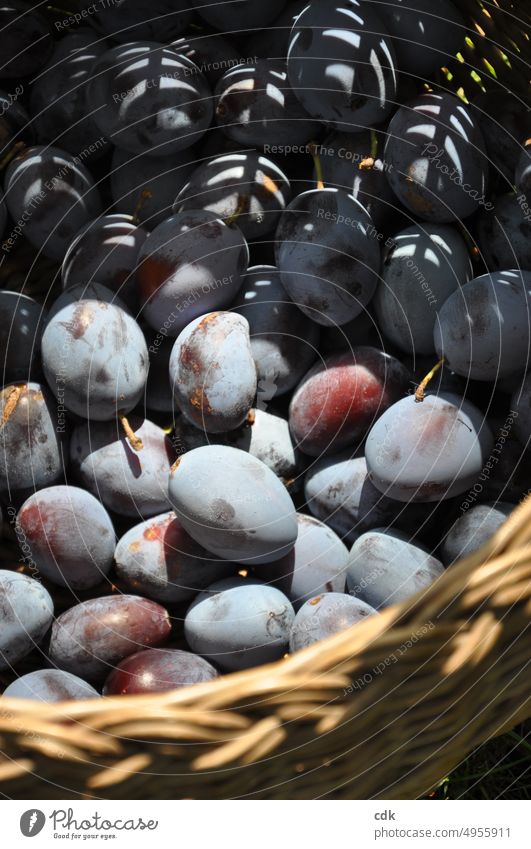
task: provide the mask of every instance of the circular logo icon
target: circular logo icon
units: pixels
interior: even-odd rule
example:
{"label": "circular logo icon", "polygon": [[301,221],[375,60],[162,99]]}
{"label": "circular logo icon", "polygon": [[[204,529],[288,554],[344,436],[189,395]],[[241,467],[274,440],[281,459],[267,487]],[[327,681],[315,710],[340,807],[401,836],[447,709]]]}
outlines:
{"label": "circular logo icon", "polygon": [[37,809],[31,809],[23,813],[20,819],[20,829],[23,835],[27,837],[33,837],[40,833],[44,826],[46,821],[45,813]]}

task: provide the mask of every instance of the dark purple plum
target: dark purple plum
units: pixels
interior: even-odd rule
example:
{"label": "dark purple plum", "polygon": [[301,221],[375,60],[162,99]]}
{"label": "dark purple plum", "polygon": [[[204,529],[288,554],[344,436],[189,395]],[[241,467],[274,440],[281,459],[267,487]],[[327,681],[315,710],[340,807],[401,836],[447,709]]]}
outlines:
{"label": "dark purple plum", "polygon": [[302,459],[294,444],[287,419],[270,411],[259,409],[253,409],[240,429],[227,433],[225,438],[228,443],[237,448],[247,452],[261,461],[266,465],[288,486],[296,485],[302,469]]}
{"label": "dark purple plum", "polygon": [[476,241],[481,253],[481,257],[490,272],[515,268],[531,272],[531,217],[526,211],[516,194],[512,193],[498,197],[493,201],[494,209],[484,210],[480,213],[476,225]]}
{"label": "dark purple plum", "polygon": [[283,484],[265,464],[243,451],[229,446],[208,445],[186,452],[171,469],[169,495],[172,506],[184,528],[191,536],[208,550],[220,557],[249,565],[256,565],[279,559],[291,550],[297,537],[298,530],[294,505]]}
{"label": "dark purple plum", "polygon": [[412,543],[406,535],[394,530],[375,529],[360,536],[351,549],[347,571],[347,588],[351,595],[367,603],[377,610],[406,600],[419,591],[427,587],[443,574],[444,569],[440,561],[417,543]]}
{"label": "dark purple plum", "polygon": [[103,689],[103,695],[108,696],[164,692],[209,681],[217,677],[219,672],[204,658],[190,652],[176,649],[146,649],[125,659],[112,671],[106,680]]}
{"label": "dark purple plum", "polygon": [[100,694],[90,684],[78,677],[62,670],[54,669],[41,669],[23,675],[11,683],[2,694],[4,698],[28,699],[41,701],[47,703],[52,703],[64,701],[99,698]]}
{"label": "dark purple plum", "polygon": [[337,451],[360,442],[365,436],[376,419],[407,392],[410,375],[406,368],[395,358],[375,348],[360,346],[349,351],[332,356],[314,366],[302,380],[292,397],[289,410],[289,423],[295,442],[304,453],[314,456]]}
{"label": "dark purple plum", "polygon": [[173,512],[167,512],[146,521],[130,529],[119,541],[114,554],[117,574],[132,591],[164,604],[173,604],[191,600],[200,591],[219,579],[236,574],[238,567],[225,561],[213,559],[211,554],[189,536]]}
{"label": "dark purple plum", "polygon": [[289,80],[297,97],[310,115],[332,127],[348,132],[356,132],[384,121],[392,110],[396,97],[397,73],[392,42],[381,20],[368,4],[350,0],[330,5],[313,1],[306,6],[296,20],[291,35],[287,58]]}
{"label": "dark purple plum", "polygon": [[248,322],[241,315],[229,312],[213,312],[195,319],[179,335],[172,350],[169,366],[170,377],[175,403],[184,416],[193,424],[209,433],[223,433],[241,426],[250,412],[257,390],[256,370],[250,347]]}
{"label": "dark purple plum", "polygon": [[228,137],[244,145],[259,147],[275,145],[301,145],[319,133],[319,123],[312,120],[294,94],[287,77],[286,62],[281,59],[260,59],[252,64],[240,64],[227,71],[219,81],[214,93],[216,98],[215,115],[217,123]]}
{"label": "dark purple plum", "polygon": [[289,644],[290,652],[296,652],[345,630],[377,612],[373,607],[361,600],[345,594],[336,592],[327,592],[309,599],[300,609],[297,613],[291,629]]}
{"label": "dark purple plum", "polygon": [[374,294],[379,277],[381,256],[379,240],[371,235],[374,227],[366,210],[354,197],[342,190],[331,188],[311,190],[298,195],[281,215],[276,234],[276,262],[280,272],[282,283],[289,296],[309,318],[321,325],[342,325],[352,320],[362,312]]}
{"label": "dark purple plum", "polygon": [[99,498],[108,509],[120,515],[141,519],[169,510],[168,487],[170,468],[175,456],[170,440],[162,428],[148,420],[132,415],[129,423],[136,437],[141,439],[143,448],[137,451],[132,448],[127,437],[117,422],[93,422],[80,424],[73,431],[70,444],[70,461],[83,486]]}
{"label": "dark purple plum", "polygon": [[348,558],[348,549],[334,531],[319,520],[301,513],[297,513],[298,534],[295,546],[289,554],[274,563],[256,567],[256,576],[282,591],[290,600],[295,610],[319,593],[344,593],[346,584],[346,569]]}
{"label": "dark purple plum", "polygon": [[177,52],[193,62],[205,76],[213,89],[227,70],[239,64],[241,60],[240,54],[234,45],[224,36],[218,32],[206,33],[199,30],[196,33],[190,34],[172,42],[170,46]]}
{"label": "dark purple plum", "polygon": [[75,590],[83,590],[96,586],[104,581],[113,564],[115,544],[115,534],[112,522],[105,509],[95,497],[79,487],[57,485],[44,488],[33,494],[24,503],[17,514],[17,528],[21,533],[21,537],[29,547],[32,561],[41,574],[54,583]]}
{"label": "dark purple plum", "polygon": [[468,379],[493,382],[507,377],[523,375],[527,368],[531,335],[529,317],[531,306],[531,271],[512,270],[485,274],[476,278],[454,292],[445,302],[438,313],[438,318],[434,328],[434,341],[438,356],[444,356],[448,366],[459,375]]}
{"label": "dark purple plum", "polygon": [[98,40],[93,31],[86,27],[68,33],[59,41],[55,43],[54,50],[48,62],[39,74],[32,86],[29,103],[33,126],[39,143],[51,143],[75,156],[82,154],[88,159],[101,156],[109,147],[90,113],[87,101],[87,84],[90,78],[91,69],[96,59],[109,48],[103,40]]}
{"label": "dark purple plum", "polygon": [[488,171],[488,160],[481,132],[469,108],[455,95],[444,93],[424,93],[410,103],[399,108],[390,122],[384,156],[386,175],[395,194],[407,209],[422,220],[438,223],[452,223],[457,218],[466,218],[485,205]]}
{"label": "dark purple plum", "polygon": [[54,607],[51,596],[38,580],[20,573],[0,569],[0,620],[2,624],[0,631],[0,670],[10,669],[35,648],[42,640],[53,621]]}
{"label": "dark purple plum", "polygon": [[132,153],[148,153],[153,156],[164,156],[181,151],[196,143],[210,125],[213,113],[212,96],[207,80],[192,62],[169,47],[154,41],[135,41],[128,44],[115,46],[100,56],[93,65],[87,95],[89,109],[101,132],[116,146]]}
{"label": "dark purple plum", "polygon": [[175,212],[203,209],[211,212],[221,218],[235,222],[246,238],[252,240],[271,234],[277,225],[280,214],[286,207],[291,197],[291,189],[289,180],[273,160],[255,151],[246,150],[214,156],[198,166],[178,195],[174,205]]}
{"label": "dark purple plum", "polygon": [[49,385],[53,388],[62,387],[63,403],[67,409],[85,418],[97,421],[105,421],[132,410],[142,397],[148,373],[149,363],[148,351],[142,331],[132,317],[116,305],[94,300],[83,300],[64,307],[46,325],[41,343],[43,369]]}
{"label": "dark purple plum", "polygon": [[86,300],[91,301],[102,301],[106,303],[112,304],[129,313],[129,309],[117,294],[106,286],[94,282],[77,284],[65,289],[53,302],[47,314],[47,321],[49,321],[57,315],[63,308]]}
{"label": "dark purple plum", "polygon": [[37,383],[6,385],[0,393],[0,489],[11,498],[23,499],[42,487],[56,483],[62,477],[64,465],[63,445],[66,426],[64,405],[56,404],[47,387]]}
{"label": "dark purple plum", "polygon": [[138,268],[136,276],[143,317],[151,327],[161,333],[175,337],[194,319],[212,310],[222,309],[230,305],[240,288],[243,275],[247,269],[249,254],[246,241],[238,227],[227,224],[210,211],[197,210],[175,214],[167,219],[150,234],[140,251]]}
{"label": "dark purple plum", "polygon": [[412,225],[393,237],[394,246],[388,253],[384,262],[382,276],[373,302],[379,329],[399,349],[409,354],[432,354],[434,350],[433,330],[437,313],[449,296],[467,282],[472,276],[472,265],[467,244],[457,229],[447,225]]}
{"label": "dark purple plum", "polygon": [[287,649],[290,631],[294,618],[293,607],[285,595],[275,588],[251,579],[231,578],[216,582],[196,598],[186,614],[184,625],[185,637],[192,650],[208,659],[225,671],[231,671],[261,665],[279,659]]}
{"label": "dark purple plum", "polygon": [[0,10],[0,78],[4,79],[30,76],[38,71],[47,60],[53,50],[53,39],[47,20],[37,9],[34,4],[20,0],[7,0]]}
{"label": "dark purple plum", "polygon": [[130,595],[117,595],[91,599],[73,606],[57,617],[52,626],[49,648],[49,658],[56,667],[76,675],[93,684],[102,682],[112,669],[125,658],[144,648],[156,647],[164,643],[169,637],[171,626],[168,612],[158,604],[141,597]]}
{"label": "dark purple plum", "polygon": [[445,536],[440,551],[440,556],[443,562],[447,566],[471,554],[484,545],[504,523],[517,505],[500,501],[474,505],[455,520],[448,532]]}
{"label": "dark purple plum", "polygon": [[79,159],[56,147],[33,146],[25,149],[12,160],[6,170],[4,181],[5,200],[11,217],[17,222],[24,236],[32,246],[49,258],[58,261],[62,261],[65,251],[82,226],[99,214],[101,207],[100,195],[91,175]]}
{"label": "dark purple plum", "polygon": [[132,308],[136,308],[138,301],[136,287],[135,272],[140,251],[149,235],[145,229],[135,223],[131,215],[114,214],[102,216],[84,227],[70,245],[63,261],[61,275],[63,289],[96,281],[112,290]]}
{"label": "dark purple plum", "polygon": [[420,404],[412,394],[387,409],[374,424],[367,438],[365,449],[365,456],[371,482],[385,495],[403,502],[436,502],[464,492],[477,480],[494,444],[492,433],[482,412],[470,402],[450,393],[442,392],[438,395],[427,395]]}
{"label": "dark purple plum", "polygon": [[514,183],[514,163],[518,161],[521,150],[520,141],[528,137],[531,129],[529,112],[521,97],[496,83],[496,87],[482,92],[472,100],[470,106],[472,113],[480,128],[484,139],[493,178],[501,177],[502,190],[508,190]]}

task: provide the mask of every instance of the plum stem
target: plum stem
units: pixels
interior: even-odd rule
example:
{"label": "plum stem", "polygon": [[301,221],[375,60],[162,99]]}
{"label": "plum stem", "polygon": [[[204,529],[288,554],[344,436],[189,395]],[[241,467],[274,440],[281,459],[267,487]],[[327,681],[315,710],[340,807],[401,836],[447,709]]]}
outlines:
{"label": "plum stem", "polygon": [[135,451],[139,451],[143,449],[143,443],[140,437],[136,436],[128,420],[124,414],[119,414],[118,418],[126,436],[131,446]]}
{"label": "plum stem", "polygon": [[19,400],[26,385],[22,384],[23,385],[17,385],[12,387],[6,399],[0,422],[0,428],[3,428],[17,407]]}
{"label": "plum stem", "polygon": [[223,221],[228,226],[233,225],[245,211],[247,200],[245,196],[240,195],[238,198],[238,205],[234,212]]}
{"label": "plum stem", "polygon": [[378,145],[378,137],[375,131],[371,129],[371,146],[370,153],[369,157],[364,158],[359,164],[358,168],[361,170],[373,168],[376,160]]}
{"label": "plum stem", "polygon": [[138,201],[135,208],[132,218],[133,224],[138,225],[140,222],[140,213],[147,200],[153,196],[151,191],[147,189],[143,189],[141,193]]}
{"label": "plum stem", "polygon": [[418,386],[415,393],[415,401],[418,403],[424,401],[425,397],[425,390],[427,386],[433,377],[441,368],[445,364],[445,359],[443,356],[436,365],[431,369]]}
{"label": "plum stem", "polygon": [[322,167],[321,160],[318,153],[318,146],[315,142],[311,142],[309,146],[314,164],[316,175],[316,187],[318,190],[322,190],[325,188],[324,184]]}

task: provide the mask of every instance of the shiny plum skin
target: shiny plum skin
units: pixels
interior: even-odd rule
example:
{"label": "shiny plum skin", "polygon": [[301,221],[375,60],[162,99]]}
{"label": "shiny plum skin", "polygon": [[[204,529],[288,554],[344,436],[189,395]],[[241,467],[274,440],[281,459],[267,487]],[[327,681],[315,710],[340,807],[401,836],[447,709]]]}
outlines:
{"label": "shiny plum skin", "polygon": [[351,595],[364,601],[377,610],[406,600],[417,592],[427,587],[444,572],[441,562],[417,544],[411,543],[406,535],[394,530],[375,529],[360,536],[351,549],[347,570],[347,588]]}
{"label": "shiny plum skin", "polygon": [[98,31],[122,43],[143,39],[168,41],[180,33],[190,22],[192,15],[188,0],[115,0],[111,3],[100,3],[96,5],[90,0],[81,0],[80,4],[81,10],[87,12],[87,21]]}
{"label": "shiny plum skin", "polygon": [[0,670],[9,669],[33,650],[41,641],[52,623],[54,611],[52,598],[40,582],[26,575],[6,570],[0,570],[0,619],[2,626],[0,633]]}
{"label": "shiny plum skin", "polygon": [[115,422],[94,422],[81,424],[73,430],[70,445],[70,457],[73,468],[78,474],[83,486],[100,499],[106,508],[120,515],[139,519],[150,517],[169,510],[168,487],[170,468],[175,456],[170,440],[159,426],[148,420],[132,416],[129,422],[136,436],[142,440],[143,446],[139,451],[134,451],[119,424]]}
{"label": "shiny plum skin", "polygon": [[282,59],[260,59],[251,64],[241,64],[229,69],[219,81],[214,93],[216,97],[215,115],[217,123],[228,137],[244,145],[260,147],[267,145],[292,145],[303,144],[316,135],[320,128],[319,122],[311,120],[292,90],[287,77],[286,62]]}
{"label": "shiny plum skin", "polygon": [[71,244],[63,261],[61,275],[63,289],[96,281],[112,290],[130,306],[135,309],[137,302],[135,271],[139,253],[148,236],[147,231],[135,223],[131,216],[121,214],[103,215],[83,228]]}
{"label": "shiny plum skin", "polygon": [[398,360],[375,348],[361,346],[350,351],[333,356],[315,365],[303,379],[293,395],[290,405],[289,417],[290,427],[297,445],[304,453],[314,456],[338,451],[363,439],[376,419],[389,407],[407,392],[410,374]]}
{"label": "shiny plum skin", "polygon": [[434,330],[434,341],[438,356],[444,356],[448,366],[458,374],[469,379],[484,381],[493,381],[525,373],[530,341],[529,312],[531,305],[531,272],[512,270],[486,274],[476,278],[452,294],[441,307]]}
{"label": "shiny plum skin", "polygon": [[466,31],[465,21],[453,2],[449,0],[439,0],[435,15],[432,0],[394,0],[390,3],[377,3],[377,11],[389,33],[396,53],[397,65],[402,74],[410,75],[416,80],[420,77],[429,77],[447,62],[451,60],[462,47]]}
{"label": "shiny plum skin", "polygon": [[290,600],[296,611],[309,599],[320,593],[345,593],[346,577],[346,569],[349,553],[347,548],[334,531],[319,520],[298,512],[297,516],[298,528],[298,536],[294,547],[290,553],[274,563],[256,567],[256,576],[283,592]]}
{"label": "shiny plum skin", "polygon": [[387,177],[395,194],[407,209],[422,220],[437,223],[452,223],[457,218],[466,218],[476,211],[484,200],[487,187],[488,165],[482,134],[471,112],[458,97],[445,93],[425,93],[397,111],[390,122],[384,156]]}
{"label": "shiny plum skin", "polygon": [[449,498],[464,492],[476,482],[494,444],[492,433],[483,415],[473,404],[451,393],[443,392],[438,395],[427,395],[422,403],[417,403],[414,396],[408,396],[390,407],[377,421],[369,433],[365,448],[365,455],[371,481],[385,495],[403,502],[431,502]]}
{"label": "shiny plum skin", "polygon": [[316,359],[320,333],[319,326],[299,310],[291,300],[282,284],[279,271],[273,266],[251,266],[243,279],[243,284],[232,309],[244,316],[249,323],[252,352],[256,367],[258,382],[258,400],[266,404],[274,397],[284,394],[294,388]]}
{"label": "shiny plum skin", "polygon": [[105,509],[94,496],[82,489],[71,486],[54,486],[41,489],[24,502],[17,515],[17,525],[30,548],[32,560],[42,575],[56,584],[78,590],[96,586],[103,581],[112,567],[115,544],[115,535],[112,522]]}
{"label": "shiny plum skin", "polygon": [[240,61],[240,54],[233,44],[219,32],[203,33],[197,31],[190,35],[184,36],[171,43],[171,47],[178,53],[193,62],[204,74],[213,89],[227,69],[237,65]]}
{"label": "shiny plum skin", "polygon": [[473,506],[458,518],[453,524],[444,538],[440,551],[441,560],[447,566],[467,556],[483,546],[501,526],[513,511],[516,505],[500,501],[495,503],[477,504]]}
{"label": "shiny plum skin", "polygon": [[257,3],[253,0],[215,0],[207,5],[201,0],[192,0],[191,5],[196,7],[201,17],[209,24],[216,29],[233,32],[236,24],[236,30],[248,28],[252,30],[258,29],[270,23],[282,10],[286,0],[271,0],[267,3]]}
{"label": "shiny plum skin", "polygon": [[238,567],[225,561],[217,560],[189,536],[173,512],[167,512],[133,527],[119,540],[114,554],[117,574],[131,590],[153,600],[168,604],[190,601],[196,594],[217,580],[235,574]]}
{"label": "shiny plum skin", "polygon": [[329,457],[323,457],[311,466],[305,477],[304,492],[307,505],[312,515],[324,522],[343,538],[353,542],[358,534],[370,529],[395,522],[405,508],[403,504],[385,496],[370,482],[365,456],[353,456],[349,450]]}
{"label": "shiny plum skin", "polygon": [[279,559],[291,550],[295,542],[298,530],[294,505],[283,484],[265,464],[243,451],[227,446],[210,445],[187,452],[172,469],[170,476],[169,495],[172,506],[185,530],[197,541],[214,554],[225,559],[254,566]]}
{"label": "shiny plum skin", "polygon": [[210,125],[213,111],[211,90],[205,78],[194,64],[164,44],[148,41],[136,41],[129,44],[115,46],[98,58],[92,68],[87,94],[89,108],[102,133],[116,146],[133,153],[149,153],[153,156],[164,156],[181,151],[196,143]]}
{"label": "shiny plum skin", "polygon": [[37,383],[7,385],[0,391],[0,419],[6,412],[6,405],[11,405],[16,393],[20,392],[16,405],[2,428],[2,434],[0,444],[0,490],[12,497],[24,498],[42,487],[53,484],[62,476],[64,463],[63,447],[66,424],[59,425],[57,406],[47,387]]}
{"label": "shiny plum skin", "polygon": [[282,283],[289,296],[310,319],[324,326],[345,324],[358,316],[373,296],[377,285],[380,268],[380,242],[369,234],[373,225],[367,211],[354,197],[339,189],[312,189],[297,196],[282,214],[275,235],[276,262],[280,272]]}
{"label": "shiny plum skin", "polygon": [[3,698],[11,698],[37,700],[47,703],[52,703],[64,701],[100,698],[99,692],[79,677],[58,669],[41,669],[23,675],[10,684],[3,693]]}
{"label": "shiny plum skin", "polygon": [[98,57],[108,49],[108,45],[85,26],[75,31],[69,32],[55,45],[52,55],[32,86],[30,96],[30,110],[33,124],[39,143],[51,143],[76,156],[89,149],[94,151],[93,156],[101,156],[110,145],[102,143],[101,133],[89,111],[87,100],[87,86],[93,64]]}
{"label": "shiny plum skin", "polygon": [[35,146],[24,149],[7,167],[4,181],[5,201],[13,221],[24,221],[23,234],[34,248],[50,259],[62,261],[66,250],[83,225],[100,214],[101,204],[99,193],[90,173],[79,160],[59,148],[51,146]]}
{"label": "shiny plum skin", "polygon": [[516,268],[531,272],[531,222],[515,193],[502,195],[494,200],[494,210],[483,210],[476,223],[477,243],[480,250],[482,259],[490,271],[494,271]]}
{"label": "shiny plum skin", "polygon": [[291,652],[299,651],[333,635],[346,630],[355,624],[376,613],[375,609],[363,601],[341,593],[333,592],[327,592],[309,599],[298,611],[291,629],[289,645]]}
{"label": "shiny plum skin", "polygon": [[120,595],[92,599],[75,605],[57,617],[52,627],[49,648],[49,658],[56,667],[76,675],[93,684],[101,683],[114,666],[130,655],[144,648],[157,647],[166,641],[172,631],[168,612],[156,603],[137,596]]}
{"label": "shiny plum skin", "polygon": [[147,649],[130,656],[120,663],[110,674],[106,680],[103,689],[103,696],[141,694],[162,692],[210,681],[218,676],[218,672],[207,660],[191,652],[175,649]]}
{"label": "shiny plum skin", "polygon": [[42,306],[32,298],[19,293],[2,290],[0,294],[0,373],[2,385],[15,381],[31,379],[39,367],[40,345],[44,320],[46,315]]}
{"label": "shiny plum skin", "polygon": [[142,307],[142,315],[152,328],[175,337],[194,319],[210,311],[224,308],[230,304],[240,288],[242,276],[247,268],[249,254],[245,239],[237,226],[230,226],[211,212],[199,210],[175,214],[167,219],[152,232],[142,247],[136,276],[139,296]]}
{"label": "shiny plum skin", "polygon": [[225,439],[230,445],[247,452],[261,461],[267,466],[288,486],[297,486],[303,463],[301,456],[294,444],[287,419],[274,413],[260,409],[252,409],[241,428],[226,434]]}
{"label": "shiny plum skin", "polygon": [[326,186],[345,190],[357,200],[367,211],[376,227],[381,228],[399,204],[386,178],[382,160],[385,137],[379,132],[365,130],[358,133],[332,133],[323,140],[322,145],[317,148],[323,176],[323,180]]}
{"label": "shiny plum skin", "polygon": [[373,302],[379,329],[398,348],[408,354],[432,354],[434,350],[433,329],[437,316],[437,312],[452,293],[467,282],[472,277],[472,266],[467,245],[460,233],[450,225],[435,225],[425,224],[412,226],[400,232],[393,237],[394,246],[385,258],[383,273]]}
{"label": "shiny plum skin", "polygon": [[170,357],[169,370],[174,397],[177,407],[190,422],[209,433],[218,433],[232,430],[243,424],[253,404],[257,388],[257,376],[250,345],[248,321],[239,314],[228,312],[213,312],[195,319],[182,331],[176,341]]}
{"label": "shiny plum skin", "polygon": [[261,665],[279,659],[287,649],[290,631],[294,618],[294,612],[291,604],[284,594],[275,588],[251,579],[233,578],[216,582],[197,597],[187,612],[184,624],[185,637],[192,650],[205,657],[226,672]]}
{"label": "shiny plum skin", "polygon": [[100,301],[84,300],[65,307],[47,323],[41,343],[43,368],[48,384],[54,389],[60,384],[63,388],[64,404],[70,411],[90,420],[103,421],[116,417],[117,413],[127,413],[137,404],[143,394],[148,372],[149,362],[147,347],[141,330],[132,317],[115,305]]}
{"label": "shiny plum skin", "polygon": [[233,219],[246,238],[250,240],[258,239],[274,232],[281,213],[289,202],[292,193],[289,180],[273,160],[255,151],[244,151],[224,154],[210,158],[195,169],[175,200],[174,212],[204,209],[223,219]]}
{"label": "shiny plum skin", "polygon": [[2,57],[0,69],[0,74],[3,79],[21,77],[25,77],[35,73],[47,60],[53,48],[53,42],[50,29],[46,17],[30,4],[16,0],[9,0],[4,3],[0,12],[0,53]]}
{"label": "shiny plum skin", "polygon": [[299,15],[292,30],[287,58],[289,80],[297,97],[311,116],[332,127],[347,132],[356,132],[382,122],[388,116],[396,99],[397,74],[392,42],[380,18],[368,5],[352,0],[331,5],[316,2],[310,3]]}
{"label": "shiny plum skin", "polygon": [[113,152],[110,179],[111,192],[116,212],[135,216],[139,222],[152,230],[171,216],[173,201],[187,180],[195,166],[195,160],[190,151],[186,150],[169,156],[151,156],[147,153],[135,155],[116,147]]}

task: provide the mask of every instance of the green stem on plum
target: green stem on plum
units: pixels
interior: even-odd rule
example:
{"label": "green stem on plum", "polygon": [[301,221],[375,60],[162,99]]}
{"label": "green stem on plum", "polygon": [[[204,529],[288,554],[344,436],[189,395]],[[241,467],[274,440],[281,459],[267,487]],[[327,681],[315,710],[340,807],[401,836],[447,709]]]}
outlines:
{"label": "green stem on plum", "polygon": [[140,437],[136,436],[128,420],[124,414],[119,414],[118,418],[126,436],[132,448],[137,452],[143,449],[143,443]]}
{"label": "green stem on plum", "polygon": [[318,146],[315,142],[311,142],[309,146],[314,164],[316,175],[317,189],[322,191],[325,187],[324,184],[322,166],[320,158],[318,154]]}
{"label": "green stem on plum", "polygon": [[436,365],[431,369],[418,386],[415,395],[415,401],[418,403],[424,401],[425,397],[425,392],[426,388],[431,380],[437,372],[441,369],[445,362],[445,358],[443,356]]}
{"label": "green stem on plum", "polygon": [[133,214],[132,220],[134,225],[139,225],[140,221],[139,215],[146,201],[152,197],[152,193],[150,190],[144,189],[141,193]]}
{"label": "green stem on plum", "polygon": [[17,407],[19,400],[25,388],[25,384],[20,384],[12,387],[5,402],[0,423],[0,428],[3,428]]}

